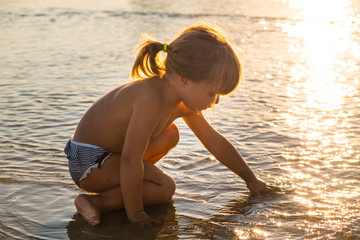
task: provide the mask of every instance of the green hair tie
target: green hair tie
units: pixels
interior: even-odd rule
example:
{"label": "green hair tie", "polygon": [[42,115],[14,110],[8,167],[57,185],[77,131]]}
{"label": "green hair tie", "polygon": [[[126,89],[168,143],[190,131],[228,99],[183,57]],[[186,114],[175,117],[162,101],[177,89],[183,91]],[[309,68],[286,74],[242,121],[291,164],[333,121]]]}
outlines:
{"label": "green hair tie", "polygon": [[165,52],[167,52],[168,46],[168,44],[166,43],[164,43],[163,50]]}

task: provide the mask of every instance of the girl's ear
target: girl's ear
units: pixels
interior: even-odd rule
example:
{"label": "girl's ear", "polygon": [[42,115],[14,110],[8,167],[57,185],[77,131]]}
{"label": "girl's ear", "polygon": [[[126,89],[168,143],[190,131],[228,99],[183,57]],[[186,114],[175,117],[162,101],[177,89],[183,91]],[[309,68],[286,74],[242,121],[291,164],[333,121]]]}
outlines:
{"label": "girl's ear", "polygon": [[183,86],[185,86],[189,84],[189,80],[183,77],[179,77],[180,84]]}

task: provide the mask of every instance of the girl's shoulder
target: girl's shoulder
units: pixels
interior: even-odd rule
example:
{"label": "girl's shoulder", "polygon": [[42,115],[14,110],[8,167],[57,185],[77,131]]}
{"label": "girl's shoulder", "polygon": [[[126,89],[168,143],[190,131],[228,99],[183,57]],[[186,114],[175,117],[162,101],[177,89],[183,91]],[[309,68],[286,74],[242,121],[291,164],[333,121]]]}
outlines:
{"label": "girl's shoulder", "polygon": [[118,93],[117,93],[121,98],[126,100],[128,101],[132,101],[136,104],[142,104],[147,105],[151,103],[152,104],[159,104],[163,101],[161,91],[157,86],[156,81],[153,80],[155,79],[145,79],[143,80],[139,80],[127,83],[123,85],[118,88]]}

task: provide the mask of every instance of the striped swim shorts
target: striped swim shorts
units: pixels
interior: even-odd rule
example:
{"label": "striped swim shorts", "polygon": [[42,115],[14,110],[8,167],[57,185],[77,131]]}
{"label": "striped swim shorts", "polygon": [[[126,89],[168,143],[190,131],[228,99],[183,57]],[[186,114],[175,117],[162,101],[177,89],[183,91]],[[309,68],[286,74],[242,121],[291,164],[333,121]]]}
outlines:
{"label": "striped swim shorts", "polygon": [[99,168],[106,159],[112,155],[100,147],[91,144],[79,143],[71,139],[67,143],[64,151],[68,159],[68,162],[70,174],[74,182],[79,186],[79,182],[85,178],[90,172],[92,168]]}

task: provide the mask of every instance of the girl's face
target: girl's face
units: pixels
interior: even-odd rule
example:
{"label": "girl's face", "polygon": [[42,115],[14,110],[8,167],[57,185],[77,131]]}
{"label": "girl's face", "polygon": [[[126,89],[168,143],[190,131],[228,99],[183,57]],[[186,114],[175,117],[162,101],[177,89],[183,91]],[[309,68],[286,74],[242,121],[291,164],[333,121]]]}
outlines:
{"label": "girl's face", "polygon": [[185,105],[191,110],[195,112],[199,112],[208,108],[212,107],[213,104],[217,104],[219,101],[219,96],[220,95],[215,92],[213,87],[208,84],[204,83],[196,83],[192,81],[190,81],[187,87],[187,89],[184,95],[182,100]]}

